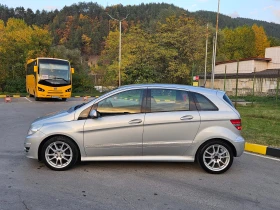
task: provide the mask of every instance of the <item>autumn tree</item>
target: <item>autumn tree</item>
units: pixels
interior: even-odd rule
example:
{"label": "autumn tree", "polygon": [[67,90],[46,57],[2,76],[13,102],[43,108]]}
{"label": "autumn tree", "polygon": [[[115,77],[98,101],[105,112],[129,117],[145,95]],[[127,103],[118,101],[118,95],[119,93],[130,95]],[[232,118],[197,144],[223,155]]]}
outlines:
{"label": "autumn tree", "polygon": [[270,43],[266,34],[263,27],[262,26],[258,27],[255,23],[252,27],[253,30],[255,34],[255,42],[256,50],[255,55],[258,57],[264,57],[265,55],[265,49],[269,47],[270,47]]}

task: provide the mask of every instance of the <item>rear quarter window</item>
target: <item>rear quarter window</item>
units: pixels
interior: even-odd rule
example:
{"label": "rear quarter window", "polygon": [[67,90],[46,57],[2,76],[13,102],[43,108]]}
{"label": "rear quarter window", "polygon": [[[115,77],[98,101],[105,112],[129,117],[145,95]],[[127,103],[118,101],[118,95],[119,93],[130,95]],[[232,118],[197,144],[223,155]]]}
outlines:
{"label": "rear quarter window", "polygon": [[216,105],[205,96],[201,94],[197,93],[193,93],[194,98],[196,105],[197,109],[200,111],[218,111],[218,109]]}
{"label": "rear quarter window", "polygon": [[232,102],[226,94],[225,93],[223,97],[224,101],[226,101],[230,106],[234,107],[234,106]]}

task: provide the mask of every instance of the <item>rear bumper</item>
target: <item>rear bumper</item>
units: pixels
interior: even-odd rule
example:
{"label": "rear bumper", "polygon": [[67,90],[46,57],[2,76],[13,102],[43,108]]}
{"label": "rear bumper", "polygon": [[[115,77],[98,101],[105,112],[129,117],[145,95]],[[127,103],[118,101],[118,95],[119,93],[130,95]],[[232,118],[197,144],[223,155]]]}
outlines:
{"label": "rear bumper", "polygon": [[234,146],[236,150],[236,157],[238,157],[242,155],[244,151],[245,145],[245,141],[243,137],[241,136],[240,136],[236,138],[232,143]]}

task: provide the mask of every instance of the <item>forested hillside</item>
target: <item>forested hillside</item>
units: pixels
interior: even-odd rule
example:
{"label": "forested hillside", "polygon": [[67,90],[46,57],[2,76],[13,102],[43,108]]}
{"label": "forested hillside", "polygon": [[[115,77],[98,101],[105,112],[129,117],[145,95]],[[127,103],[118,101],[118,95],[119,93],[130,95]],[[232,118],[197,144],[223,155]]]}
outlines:
{"label": "forested hillside", "polygon": [[[279,24],[263,21],[245,18],[238,17],[236,18],[232,18],[229,16],[225,16],[227,15],[220,14],[219,19],[219,27],[223,29],[227,27],[232,29],[241,26],[245,25],[252,26],[255,24],[262,26],[265,30],[267,35],[273,37],[280,38],[280,26]],[[218,15],[214,12],[206,11],[198,11],[193,13],[194,16],[203,20],[206,22],[212,23],[214,26],[216,23],[216,15]]]}
{"label": "forested hillside", "polygon": [[[132,6],[117,5],[104,8],[96,3],[80,3],[65,7],[59,11],[34,11],[24,7],[10,8],[0,4],[0,91],[22,91],[24,87],[25,64],[27,59],[42,56],[58,57],[70,60],[76,70],[74,77],[74,91],[87,91],[93,86],[92,79],[88,78],[89,73],[98,76],[97,83],[104,85],[116,85],[118,78],[118,55],[119,33],[118,21],[110,19],[109,14],[116,19],[123,19],[128,15],[127,19],[122,22],[122,64],[121,68],[123,84],[147,82],[190,83],[192,75],[204,71],[205,42],[207,33],[209,41],[208,50],[208,69],[211,70],[212,40],[215,30],[213,26],[215,26],[216,13],[204,11],[192,13],[172,5],[163,3],[143,4]],[[232,18],[221,14],[218,41],[217,61],[250,57],[263,57],[265,47],[280,45],[280,25],[262,21],[240,18]],[[91,57],[95,57],[95,61],[88,66]],[[209,30],[206,29],[206,23],[210,23]]]}

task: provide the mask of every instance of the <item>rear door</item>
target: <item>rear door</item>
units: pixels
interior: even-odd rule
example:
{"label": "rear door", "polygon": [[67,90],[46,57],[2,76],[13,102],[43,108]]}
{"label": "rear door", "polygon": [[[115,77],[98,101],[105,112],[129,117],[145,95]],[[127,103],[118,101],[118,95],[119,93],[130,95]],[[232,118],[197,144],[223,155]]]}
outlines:
{"label": "rear door", "polygon": [[143,155],[160,155],[179,156],[184,155],[188,148],[192,143],[196,135],[200,125],[200,116],[198,111],[197,111],[192,98],[187,91],[183,90],[156,88],[148,88],[147,99],[148,111],[145,116],[143,140]]}

